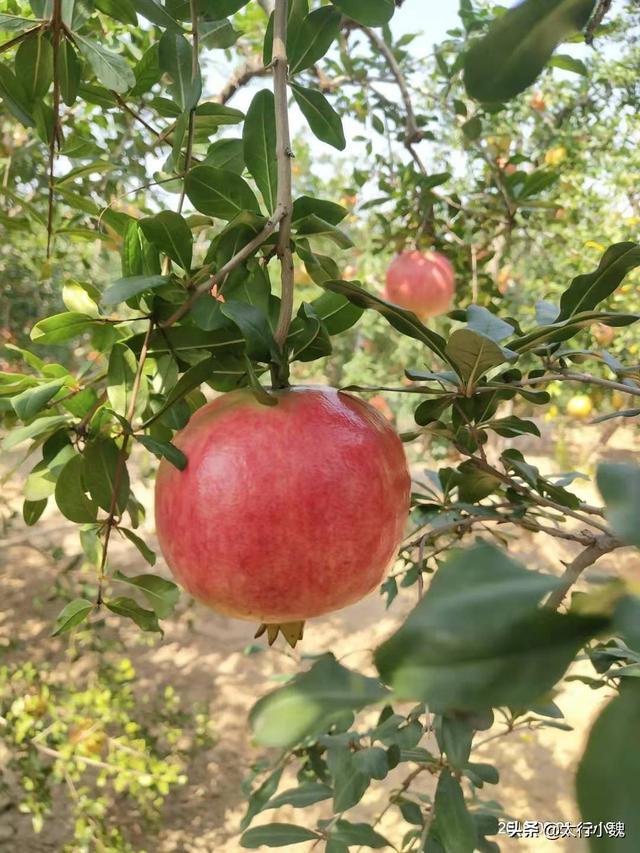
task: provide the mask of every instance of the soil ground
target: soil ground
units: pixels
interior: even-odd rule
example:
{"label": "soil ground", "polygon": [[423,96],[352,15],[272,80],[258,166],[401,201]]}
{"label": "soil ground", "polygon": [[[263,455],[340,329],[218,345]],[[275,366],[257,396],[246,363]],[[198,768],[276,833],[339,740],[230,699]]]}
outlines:
{"label": "soil ground", "polygon": [[[139,676],[138,691],[160,691],[165,684],[174,686],[187,706],[202,703],[207,707],[216,733],[215,744],[196,755],[187,767],[188,782],[168,798],[156,836],[146,839],[134,816],[122,814],[136,848],[154,853],[239,853],[238,827],[245,808],[245,797],[239,787],[253,760],[265,753],[251,742],[246,713],[258,697],[273,687],[280,676],[297,670],[300,654],[274,649],[248,656],[243,652],[252,639],[253,627],[247,623],[231,621],[192,604],[183,596],[176,618],[166,619],[164,639],[140,645],[138,631],[119,627]],[[573,775],[591,723],[607,696],[578,682],[569,682],[555,698],[573,731],[547,729],[495,738],[480,751],[476,760],[490,760],[498,765],[502,779],[497,789],[486,787],[482,797],[499,800],[516,820],[579,821],[573,794]],[[59,547],[69,556],[78,552],[76,533],[51,507],[35,530],[27,530],[18,516],[20,472],[4,485],[5,540],[0,553],[1,602],[0,643],[7,649],[2,662],[24,659],[62,661],[66,639],[49,640],[49,631],[61,604],[49,595],[61,562],[52,558],[52,549]],[[376,593],[356,606],[308,624],[303,646],[306,654],[331,650],[350,667],[370,668],[370,651],[396,628],[416,600],[415,587],[402,592],[389,611]],[[638,443],[630,428],[619,429],[602,448],[602,432],[593,427],[567,431],[560,442],[547,424],[543,454],[537,444],[531,444],[531,461],[547,474],[575,467],[590,473],[601,452],[609,458],[628,458]],[[0,796],[0,850],[18,853],[47,853],[60,850],[69,837],[70,823],[62,799],[40,835],[32,833],[29,817],[18,813],[16,799]],[[519,534],[510,550],[532,568],[557,572],[574,551],[571,543],[530,537]],[[578,853],[586,848],[581,840],[510,839],[497,838],[505,853]],[[370,819],[383,808],[390,789],[408,772],[406,766],[371,789],[349,819]],[[623,550],[600,560],[592,574],[638,572],[638,554]],[[111,564],[124,566],[129,574],[146,569],[133,547],[116,541]],[[379,831],[397,840],[408,828],[392,809],[382,822]],[[260,816],[256,822],[296,820],[294,812],[286,808]],[[593,503],[599,499],[579,481],[571,487]],[[150,506],[150,479],[145,487],[136,486],[137,497]],[[152,519],[147,520],[143,535],[153,540]],[[314,818],[327,813],[321,804],[311,810]],[[307,853],[309,845],[285,848],[296,853]],[[8,759],[0,747],[0,766]],[[157,572],[167,572],[160,559]]]}

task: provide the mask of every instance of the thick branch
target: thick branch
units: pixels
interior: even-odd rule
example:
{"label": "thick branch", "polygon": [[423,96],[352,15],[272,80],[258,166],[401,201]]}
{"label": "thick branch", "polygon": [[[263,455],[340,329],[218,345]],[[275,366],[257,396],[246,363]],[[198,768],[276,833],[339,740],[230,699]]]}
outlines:
{"label": "thick branch", "polygon": [[601,556],[623,546],[622,542],[609,535],[604,535],[598,537],[574,558],[572,562],[567,565],[560,584],[550,595],[545,606],[554,610],[558,608],[573,585],[577,581],[584,570],[595,563]]}
{"label": "thick branch", "polygon": [[255,78],[267,75],[271,69],[264,66],[261,58],[257,56],[253,56],[242,65],[235,70],[223,88],[214,100],[218,103],[225,104],[235,95],[238,90]]}
{"label": "thick branch", "polygon": [[235,255],[209,278],[197,287],[186,302],[177,309],[167,320],[160,324],[160,328],[166,329],[172,326],[187,313],[198,298],[205,293],[209,292],[213,285],[220,284],[227,275],[241,263],[253,254],[268,238],[276,229],[284,215],[284,208],[278,205],[272,215],[267,221],[261,231]]}
{"label": "thick branch", "polygon": [[276,125],[277,189],[277,204],[283,212],[278,235],[277,252],[281,265],[281,299],[280,312],[274,337],[277,344],[282,347],[286,340],[291,320],[293,307],[294,274],[292,253],[290,244],[291,236],[292,202],[292,177],[291,160],[293,156],[291,148],[288,112],[287,69],[288,63],[286,51],[287,22],[288,0],[276,0],[274,18],[273,57],[272,61],[274,86]]}

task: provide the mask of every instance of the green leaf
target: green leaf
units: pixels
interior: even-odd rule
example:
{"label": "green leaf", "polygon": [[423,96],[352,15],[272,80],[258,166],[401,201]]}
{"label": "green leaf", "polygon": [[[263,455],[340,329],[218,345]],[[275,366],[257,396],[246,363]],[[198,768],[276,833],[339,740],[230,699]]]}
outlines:
{"label": "green leaf", "polygon": [[[145,597],[156,615],[160,618],[166,618],[172,613],[180,596],[180,591],[176,584],[161,577],[151,574],[142,574],[132,577],[128,577],[117,570],[114,574],[114,579],[139,589]],[[123,533],[129,537],[130,531],[123,530]],[[134,537],[133,542],[140,537]]]}
{"label": "green leaf", "polygon": [[623,242],[612,245],[606,250],[601,259],[598,267],[594,272],[576,277],[568,288],[562,295],[560,303],[560,311],[556,323],[573,317],[581,312],[592,310],[603,300],[612,294],[620,284],[629,271],[640,265],[640,244],[633,242]]}
{"label": "green leaf", "polygon": [[370,777],[356,766],[353,753],[341,745],[327,750],[327,765],[333,780],[333,813],[339,814],[352,808],[359,803],[370,785]]}
{"label": "green leaf", "polygon": [[35,343],[42,344],[60,344],[77,337],[97,325],[98,321],[93,317],[83,313],[73,312],[64,312],[39,321],[33,326],[30,336]]}
{"label": "green leaf", "polygon": [[291,34],[290,44],[288,48],[289,70],[291,76],[313,65],[321,59],[326,53],[338,34],[341,20],[341,13],[333,6],[326,6],[315,10],[306,16],[295,32]]}
{"label": "green leaf", "polygon": [[84,314],[96,318],[98,317],[99,313],[98,307],[93,297],[99,298],[99,292],[92,285],[84,284],[74,280],[69,280],[63,285],[62,298],[65,306],[69,311]]}
{"label": "green leaf", "polygon": [[68,519],[79,524],[93,522],[97,519],[98,506],[85,494],[86,488],[84,482],[85,467],[83,455],[77,454],[66,463],[59,473],[55,489],[55,500],[60,511]]}
{"label": "green leaf", "polygon": [[160,27],[174,33],[181,33],[182,29],[178,22],[168,14],[163,5],[155,0],[132,0],[134,6],[137,12],[151,22],[156,24]]}
{"label": "green leaf", "polygon": [[479,710],[502,705],[525,707],[549,690],[557,682],[586,640],[608,627],[608,619],[558,613],[538,606],[541,598],[557,586],[558,578],[525,569],[493,546],[482,544],[453,555],[436,573],[425,596],[396,634],[376,650],[375,661],[383,679],[391,684],[399,698],[425,702],[437,713],[450,709]]}
{"label": "green leaf", "polygon": [[168,89],[175,101],[187,112],[196,107],[202,92],[202,83],[199,65],[194,79],[192,66],[193,58],[191,45],[182,34],[167,30],[160,39],[159,46],[159,64],[161,69],[169,75],[174,84]]}
{"label": "green leaf", "polygon": [[58,636],[71,630],[82,622],[86,620],[89,615],[94,608],[94,604],[90,601],[84,598],[80,598],[72,601],[64,607],[58,616],[51,636]]}
{"label": "green leaf", "polygon": [[265,696],[254,705],[250,714],[250,721],[257,740],[264,745],[284,747],[291,746],[309,735],[326,728],[335,717],[346,711],[354,711],[379,701],[387,695],[387,691],[376,679],[364,677],[341,666],[331,654],[325,654],[315,662],[309,671],[298,675],[285,686]]}
{"label": "green leaf", "polygon": [[342,248],[349,248],[353,246],[353,242],[347,234],[335,226],[314,214],[310,214],[296,223],[296,232],[298,236],[312,236],[324,237],[330,239]]}
{"label": "green leaf", "polygon": [[143,539],[130,530],[125,528],[119,527],[119,531],[134,545],[145,560],[151,566],[155,565],[156,559],[156,554],[146,543]]}
{"label": "green leaf", "polygon": [[32,126],[35,122],[31,110],[31,106],[27,92],[21,82],[7,66],[0,63],[0,95],[9,111],[26,127]]}
{"label": "green leaf", "polygon": [[[132,395],[137,368],[137,362],[134,353],[124,343],[118,343],[113,346],[109,358],[107,377],[107,396],[112,407],[117,414],[127,417]],[[147,402],[148,390],[145,377],[141,378],[140,389],[136,401],[134,415],[139,415],[143,412]]]}
{"label": "green leaf", "polygon": [[300,86],[292,83],[291,88],[296,102],[308,123],[311,130],[318,139],[341,151],[346,147],[346,142],[341,117],[333,108],[327,99],[320,91]]}
{"label": "green leaf", "polygon": [[48,503],[47,498],[43,498],[35,501],[25,500],[23,504],[23,520],[27,526],[33,526],[41,517]]}
{"label": "green leaf", "polygon": [[162,630],[158,622],[158,618],[155,612],[144,609],[133,599],[126,597],[119,597],[105,602],[105,606],[112,612],[118,615],[126,617],[130,619],[144,631],[162,633]]}
{"label": "green leaf", "polygon": [[589,73],[587,67],[583,61],[577,58],[567,54],[559,54],[554,56],[549,60],[548,65],[553,67],[557,67],[563,70],[572,72],[586,77]]}
{"label": "green leaf", "polygon": [[[299,197],[294,201],[292,215],[292,222],[295,223],[310,215],[314,214],[325,221],[333,225],[338,225],[348,214],[348,210],[342,206],[333,202],[304,195]],[[298,253],[302,257],[306,265],[306,256],[310,253],[304,250]],[[298,251],[300,246],[296,246]]]}
{"label": "green leaf", "polygon": [[446,345],[446,353],[450,363],[454,364],[461,376],[470,388],[474,387],[477,382],[488,370],[505,362],[516,358],[516,354],[502,348],[491,339],[469,329],[457,329],[450,337]]}
{"label": "green leaf", "polygon": [[247,802],[247,809],[240,823],[240,830],[243,831],[249,826],[255,816],[264,809],[270,798],[277,791],[283,772],[283,767],[281,766],[276,768],[258,788],[253,791]]}
{"label": "green leaf", "polygon": [[152,243],[161,251],[182,267],[187,273],[190,269],[192,260],[193,240],[191,230],[182,216],[172,211],[166,210],[152,217],[141,219],[138,224],[148,240]]}
{"label": "green leaf", "polygon": [[184,470],[187,465],[187,458],[184,453],[171,442],[164,442],[146,435],[135,435],[135,439],[158,458],[164,457],[173,465],[180,470]]}
{"label": "green leaf", "polygon": [[208,215],[225,220],[229,220],[245,210],[259,215],[260,211],[258,202],[251,188],[239,175],[234,172],[205,165],[199,165],[192,169],[187,176],[185,182],[187,196],[197,210]]}
{"label": "green leaf", "polygon": [[385,779],[390,769],[386,750],[379,747],[366,747],[359,750],[353,754],[353,759],[354,767],[369,777],[379,780]]}
{"label": "green leaf", "polygon": [[15,448],[23,442],[40,436],[48,432],[54,432],[58,427],[69,423],[69,419],[67,415],[58,415],[39,418],[26,426],[11,430],[4,438],[1,445],[3,450],[9,451]]}
{"label": "green leaf", "polygon": [[254,179],[263,198],[268,211],[271,212],[275,209],[277,194],[276,127],[274,97],[271,91],[263,89],[254,96],[246,116],[243,132],[243,158],[249,171]]}
{"label": "green leaf", "polygon": [[97,9],[110,17],[127,25],[137,26],[138,22],[136,12],[131,0],[95,0],[95,4]]}
{"label": "green leaf", "polygon": [[494,20],[485,36],[475,43],[466,54],[464,62],[464,81],[468,94],[479,101],[488,102],[501,102],[512,98],[533,83],[543,69],[558,44],[585,26],[595,6],[595,0],[525,0]]}
{"label": "green leaf", "polygon": [[268,801],[263,810],[278,808],[287,805],[297,808],[303,808],[328,799],[332,798],[332,790],[326,784],[309,782],[297,788],[287,790]]}
{"label": "green leaf", "polygon": [[41,21],[36,19],[26,18],[8,14],[0,13],[0,32],[21,32],[37,26]]}
{"label": "green leaf", "polygon": [[242,139],[234,138],[225,138],[216,141],[209,146],[206,156],[203,163],[219,169],[232,171],[240,175],[244,169],[245,164],[244,159],[244,144]]}
{"label": "green leaf", "polygon": [[39,100],[46,95],[53,80],[53,49],[49,38],[42,33],[37,33],[23,41],[18,48],[14,61],[16,76],[21,82],[31,102]]}
{"label": "green leaf", "polygon": [[65,379],[57,379],[52,381],[27,389],[10,400],[12,406],[18,417],[24,421],[29,420],[35,416],[58,392],[65,384]]}
{"label": "green leaf", "polygon": [[442,850],[453,853],[472,853],[476,848],[476,829],[471,816],[466,807],[463,791],[457,779],[453,777],[449,769],[445,768],[440,775],[434,801],[434,814],[428,837],[427,847],[431,846],[430,842],[436,841],[440,845]]}
{"label": "green leaf", "polygon": [[310,302],[314,312],[330,336],[340,334],[353,326],[362,316],[363,309],[351,303],[347,298],[336,293],[327,292]]}
{"label": "green leaf", "polygon": [[277,361],[279,357],[279,352],[271,331],[268,316],[261,310],[249,304],[235,300],[227,300],[220,305],[222,314],[232,320],[239,329],[245,340],[249,357],[258,361],[267,362],[273,359]]}
{"label": "green leaf", "polygon": [[303,302],[291,324],[287,340],[289,360],[311,361],[331,354],[332,350],[331,342],[327,332],[312,306],[307,303]]}
{"label": "green leaf", "polygon": [[121,515],[126,508],[129,497],[130,487],[128,471],[125,462],[120,460],[120,452],[114,440],[104,436],[99,436],[88,442],[83,454],[85,462],[84,473],[84,482],[91,497],[103,510],[110,512],[112,499],[115,490],[116,480],[118,480],[117,498],[115,507]]}
{"label": "green leaf", "polygon": [[156,275],[146,276],[139,275],[121,278],[105,289],[102,298],[102,302],[108,305],[121,303],[147,290],[151,290],[165,285],[170,283],[171,278],[167,276]]}
{"label": "green leaf", "polygon": [[606,504],[607,518],[617,536],[628,544],[640,547],[640,466],[627,463],[603,463],[598,466],[597,475],[597,484]]}
{"label": "green leaf", "polygon": [[390,846],[388,841],[373,829],[373,827],[365,823],[352,823],[345,820],[338,820],[332,827],[330,831],[330,839],[336,842],[344,844],[348,846],[355,845],[361,845],[375,849],[379,849]]}
{"label": "green leaf", "polygon": [[469,330],[480,334],[496,342],[499,342],[510,336],[514,330],[513,326],[498,317],[483,307],[476,305],[471,305],[466,309],[467,327]]}
{"label": "green leaf", "polygon": [[339,281],[324,281],[321,286],[330,291],[345,296],[350,302],[364,309],[372,309],[383,315],[392,326],[403,334],[420,341],[426,345],[444,361],[451,366],[455,368],[446,351],[446,342],[444,338],[426,327],[413,313],[386,301],[366,291],[356,282]]}
{"label": "green leaf", "polygon": [[272,823],[264,826],[255,827],[244,832],[240,839],[240,844],[243,848],[256,849],[262,846],[273,847],[281,847],[318,839],[322,837],[316,833],[303,827],[280,823]]}
{"label": "green leaf", "polygon": [[395,5],[394,0],[333,0],[334,4],[347,16],[362,24],[373,27],[378,27],[388,23],[391,19],[395,10]]}
{"label": "green leaf", "polygon": [[622,838],[604,833],[600,838],[592,835],[589,840],[589,849],[595,853],[633,853],[640,835],[640,817],[638,779],[640,775],[640,754],[634,746],[640,724],[640,683],[630,678],[621,687],[620,694],[607,705],[593,725],[585,752],[578,768],[576,782],[578,802],[583,819],[595,823],[621,822],[625,832]]}
{"label": "green leaf", "polygon": [[108,50],[98,43],[84,36],[74,33],[74,39],[81,53],[88,62],[100,83],[108,89],[120,94],[124,93],[135,85],[135,75],[123,57]]}

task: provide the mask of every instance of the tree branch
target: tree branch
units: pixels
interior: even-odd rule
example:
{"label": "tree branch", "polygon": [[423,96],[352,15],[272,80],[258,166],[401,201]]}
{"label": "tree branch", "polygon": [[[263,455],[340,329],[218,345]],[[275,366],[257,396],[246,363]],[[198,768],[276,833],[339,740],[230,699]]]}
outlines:
{"label": "tree branch", "polygon": [[269,68],[264,66],[261,58],[257,56],[253,56],[235,70],[223,88],[216,97],[214,101],[221,104],[225,104],[235,95],[238,90],[257,77],[265,76],[270,72]]}
{"label": "tree branch", "polygon": [[54,169],[56,148],[60,148],[60,122],[59,118],[60,106],[59,46],[63,26],[62,17],[62,0],[53,0],[52,18],[50,26],[52,37],[53,71],[53,117],[49,150],[49,184],[47,226],[47,237],[46,258],[50,259],[52,241],[54,208],[55,182]]}
{"label": "tree branch", "polygon": [[280,224],[277,247],[277,252],[281,265],[281,299],[280,312],[274,337],[277,344],[282,348],[287,338],[293,309],[294,274],[292,253],[290,244],[292,211],[292,177],[291,160],[293,156],[291,148],[288,112],[288,99],[287,82],[288,62],[286,50],[288,0],[276,0],[274,16],[273,57],[272,63],[273,69],[276,123],[277,191],[277,205],[283,212]]}
{"label": "tree branch", "polygon": [[557,373],[548,374],[538,377],[533,377],[529,379],[514,383],[508,383],[520,387],[525,387],[531,385],[544,384],[563,379],[569,381],[597,385],[629,394],[633,396],[640,396],[640,386],[631,386],[623,383],[610,380],[588,374],[572,372],[572,371],[559,370]]}
{"label": "tree branch", "polygon": [[[184,178],[182,185],[177,208],[177,212],[180,214],[183,208],[186,191],[186,178],[190,170],[192,160],[196,109],[197,104],[190,109],[188,121],[187,140],[184,165]],[[191,79],[193,86],[199,73],[199,65],[198,50],[199,44],[198,21],[198,12],[196,0],[190,0],[190,6],[192,29],[192,58]]]}
{"label": "tree branch", "polygon": [[608,534],[596,538],[567,565],[560,584],[550,595],[544,606],[554,610],[558,608],[573,585],[577,581],[584,570],[595,563],[601,556],[618,548],[624,547],[623,543]]}

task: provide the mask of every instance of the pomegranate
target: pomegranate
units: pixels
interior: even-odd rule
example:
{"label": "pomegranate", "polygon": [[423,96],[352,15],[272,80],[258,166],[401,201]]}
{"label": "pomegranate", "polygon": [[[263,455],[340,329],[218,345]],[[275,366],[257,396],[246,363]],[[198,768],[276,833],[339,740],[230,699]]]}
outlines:
{"label": "pomegranate", "polygon": [[189,460],[183,472],[162,459],[157,476],[155,499],[156,527],[161,549],[177,581],[199,601],[217,611],[240,619],[257,620],[268,626],[296,623],[352,604],[373,590],[380,582],[400,543],[409,510],[410,479],[401,441],[384,417],[362,400],[326,387],[297,387],[273,392],[277,404],[270,406],[259,403],[247,388],[231,392],[200,408],[174,440]]}
{"label": "pomegranate", "polygon": [[419,317],[423,319],[445,313],[449,310],[455,287],[453,266],[445,256],[437,252],[424,253],[417,251],[409,251],[396,256],[390,265],[386,277],[386,285],[383,296],[398,305],[412,311]]}

